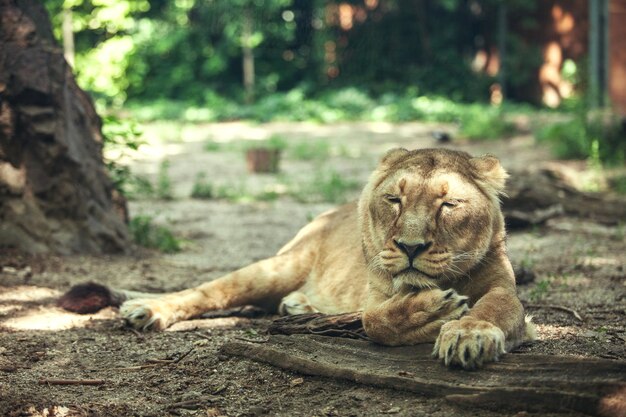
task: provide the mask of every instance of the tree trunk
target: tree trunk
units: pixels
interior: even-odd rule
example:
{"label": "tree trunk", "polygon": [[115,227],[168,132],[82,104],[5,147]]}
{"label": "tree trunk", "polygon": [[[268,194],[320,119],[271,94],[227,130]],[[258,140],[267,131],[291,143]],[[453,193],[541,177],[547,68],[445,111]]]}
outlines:
{"label": "tree trunk", "polygon": [[114,188],[106,173],[102,158],[101,122],[90,99],[76,84],[70,68],[64,59],[63,51],[54,40],[48,15],[41,3],[35,0],[0,0],[0,246],[11,246],[30,252],[47,252],[66,253],[89,252],[93,253],[125,251],[128,246],[128,233],[123,221],[116,213],[112,196]]}
{"label": "tree trunk", "polygon": [[250,105],[254,100],[255,70],[254,65],[254,55],[251,40],[253,29],[253,18],[250,8],[245,8],[243,15],[243,30],[242,39],[243,47],[242,45],[243,55],[242,59],[243,73],[243,85],[244,83],[246,102]]}

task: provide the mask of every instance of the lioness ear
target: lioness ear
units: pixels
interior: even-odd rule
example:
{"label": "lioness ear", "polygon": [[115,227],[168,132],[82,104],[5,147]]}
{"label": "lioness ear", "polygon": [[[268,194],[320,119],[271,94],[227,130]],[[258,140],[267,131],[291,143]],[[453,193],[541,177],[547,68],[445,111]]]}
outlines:
{"label": "lioness ear", "polygon": [[476,172],[479,178],[478,179],[483,181],[488,186],[493,189],[496,193],[501,193],[504,191],[506,179],[508,178],[508,175],[495,156],[487,154],[479,157],[471,158],[469,162]]}
{"label": "lioness ear", "polygon": [[408,149],[400,148],[396,148],[390,150],[385,154],[381,160],[380,165],[383,166],[391,166],[401,158],[409,153]]}

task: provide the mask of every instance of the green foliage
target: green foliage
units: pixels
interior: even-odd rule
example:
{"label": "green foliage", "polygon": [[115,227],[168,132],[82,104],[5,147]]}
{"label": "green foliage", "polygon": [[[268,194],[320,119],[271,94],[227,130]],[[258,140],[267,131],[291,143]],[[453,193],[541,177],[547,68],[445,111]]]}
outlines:
{"label": "green foliage", "polygon": [[[341,28],[331,6],[335,3],[287,0],[178,1],[132,0],[50,0],[45,2],[52,16],[56,35],[60,40],[63,12],[71,9],[76,50],[76,73],[80,85],[108,104],[121,105],[129,100],[178,102],[184,105],[158,109],[160,114],[181,115],[187,120],[220,120],[242,117],[263,120],[265,114],[279,120],[285,116],[285,102],[292,111],[289,120],[353,120],[370,111],[375,103],[370,99],[390,92],[401,92],[411,85],[421,95],[449,97],[456,101],[486,100],[493,78],[470,68],[477,49],[489,49],[493,44],[499,1],[481,0],[471,9],[465,1],[451,0],[415,4],[404,1],[381,2],[376,8],[363,7],[361,2],[348,2],[361,10],[350,29]],[[512,29],[507,35],[507,71],[513,91],[524,88],[537,68],[540,50],[527,42]],[[242,56],[244,47],[253,49],[256,79],[254,95],[264,105],[240,110],[238,106],[246,96],[242,83]],[[539,0],[507,2],[508,11],[521,22],[523,31],[539,22],[533,11]],[[312,91],[319,95],[312,105],[296,106],[300,94],[310,98]],[[486,45],[478,44],[478,39],[490,41]]]}
{"label": "green foliage", "polygon": [[102,130],[104,142],[104,148],[107,155],[112,155],[105,159],[105,163],[110,177],[116,189],[128,198],[133,198],[144,195],[151,195],[153,192],[152,185],[146,179],[133,174],[127,166],[120,162],[123,158],[128,156],[129,150],[137,150],[144,142],[141,138],[142,132],[136,123],[131,120],[120,118],[114,115],[105,115],[102,119]]}
{"label": "green foliage", "polygon": [[155,192],[156,196],[160,199],[165,200],[173,200],[173,188],[169,174],[169,161],[165,160],[160,163],[157,179],[157,182]]}
{"label": "green foliage", "polygon": [[496,107],[474,106],[470,106],[461,114],[460,121],[460,132],[461,136],[471,139],[496,139],[512,135],[515,131],[515,127],[511,122],[507,121],[504,113],[501,109]]}
{"label": "green foliage", "polygon": [[[268,96],[253,104],[237,106],[234,102],[211,109],[206,119],[196,118],[203,113],[199,110],[190,118],[188,108],[180,103],[173,102],[168,105],[162,100],[155,103],[133,104],[130,108],[134,117],[140,120],[181,120],[191,122],[203,121],[207,122],[232,120],[234,118],[242,118],[260,122],[281,121],[308,121],[326,123],[354,120],[364,120],[394,122],[419,121],[436,122],[459,122],[462,135],[471,138],[493,138],[512,134],[515,128],[507,119],[507,113],[529,112],[526,106],[509,104],[500,108],[485,104],[467,104],[436,96],[416,96],[415,89],[408,89],[404,94],[387,93],[377,98],[366,95],[364,91],[358,92],[353,87],[327,94],[306,96],[301,88],[285,93],[276,93]],[[302,145],[302,149],[305,154],[309,145]],[[237,112],[231,112],[231,108],[238,108]],[[345,97],[353,97],[354,101],[349,100]]]}
{"label": "green foliage", "polygon": [[612,189],[616,192],[620,194],[626,194],[626,176],[618,176],[609,180],[611,188]]}
{"label": "green foliage", "polygon": [[129,223],[129,229],[134,240],[138,244],[144,247],[157,249],[166,253],[174,253],[180,251],[181,247],[180,242],[173,234],[170,230],[165,227],[155,225],[151,216],[140,215],[131,219]]}
{"label": "green foliage", "polygon": [[577,111],[573,119],[549,124],[537,130],[535,134],[538,140],[549,145],[557,157],[562,158],[590,159],[594,164],[605,163],[611,165],[625,164],[626,160],[626,134],[617,120],[610,116],[589,114],[585,111]]}

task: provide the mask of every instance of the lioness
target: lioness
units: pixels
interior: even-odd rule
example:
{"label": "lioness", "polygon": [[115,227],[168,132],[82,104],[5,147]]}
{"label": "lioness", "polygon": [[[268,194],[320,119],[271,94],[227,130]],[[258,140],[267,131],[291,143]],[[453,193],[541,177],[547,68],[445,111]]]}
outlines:
{"label": "lioness", "polygon": [[312,312],[335,313],[363,311],[362,321],[367,335],[376,342],[391,346],[435,342],[433,354],[449,365],[459,365],[469,370],[496,359],[508,349],[533,336],[532,323],[525,321],[523,308],[516,294],[514,275],[506,252],[504,220],[498,202],[508,176],[494,156],[472,157],[464,152],[441,149],[406,150],[394,149],[385,155],[365,186],[358,203],[348,204],[319,216],[306,226],[273,257],[260,261],[195,288],[151,298],[130,299],[121,305],[121,313],[128,323],[138,329],[163,329],[178,321],[197,316],[207,311],[251,304],[290,314]]}

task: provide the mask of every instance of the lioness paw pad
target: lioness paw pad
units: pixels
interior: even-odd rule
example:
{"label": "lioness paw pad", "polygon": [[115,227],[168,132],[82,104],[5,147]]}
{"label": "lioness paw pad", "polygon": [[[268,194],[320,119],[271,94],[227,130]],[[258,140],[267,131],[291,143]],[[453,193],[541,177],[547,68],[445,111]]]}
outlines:
{"label": "lioness paw pad", "polygon": [[433,356],[442,360],[446,366],[460,366],[468,370],[480,367],[487,362],[497,361],[500,355],[505,353],[505,339],[504,334],[500,328],[488,322],[469,318],[454,320],[443,325],[434,347]]}

